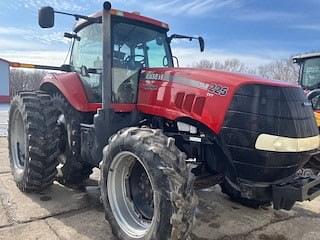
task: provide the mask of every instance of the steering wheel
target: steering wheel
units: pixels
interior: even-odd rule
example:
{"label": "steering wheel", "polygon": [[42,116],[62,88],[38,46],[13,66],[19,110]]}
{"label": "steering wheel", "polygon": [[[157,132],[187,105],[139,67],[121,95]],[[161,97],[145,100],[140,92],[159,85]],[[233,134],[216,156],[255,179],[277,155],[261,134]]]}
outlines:
{"label": "steering wheel", "polygon": [[319,99],[320,93],[320,89],[315,89],[311,91],[307,94],[307,98],[310,102],[311,101],[313,109],[319,109],[320,101],[320,97]]}
{"label": "steering wheel", "polygon": [[[127,63],[131,62],[134,61],[132,62],[137,62],[143,65],[145,61],[145,56],[143,55],[139,55],[140,54],[136,55],[130,55],[126,57],[124,61]],[[136,61],[136,57],[140,57],[143,58],[139,61]]]}

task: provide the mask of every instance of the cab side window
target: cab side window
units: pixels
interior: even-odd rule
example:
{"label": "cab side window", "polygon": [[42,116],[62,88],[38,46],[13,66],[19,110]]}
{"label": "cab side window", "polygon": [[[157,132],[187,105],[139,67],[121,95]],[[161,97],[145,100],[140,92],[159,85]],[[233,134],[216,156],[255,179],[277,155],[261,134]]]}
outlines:
{"label": "cab side window", "polygon": [[79,39],[75,39],[75,40],[72,52],[70,65],[72,66],[73,70],[78,73],[84,85],[86,92],[88,98],[90,102],[101,102],[102,96],[101,82],[102,68],[102,29],[101,24],[91,24],[78,32]]}

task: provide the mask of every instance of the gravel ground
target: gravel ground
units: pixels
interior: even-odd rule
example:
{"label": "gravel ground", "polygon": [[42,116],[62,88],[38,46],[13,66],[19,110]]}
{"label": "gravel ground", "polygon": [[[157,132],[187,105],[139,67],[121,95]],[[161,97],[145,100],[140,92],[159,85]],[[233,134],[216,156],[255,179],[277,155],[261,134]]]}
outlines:
{"label": "gravel ground", "polygon": [[[85,192],[79,192],[56,183],[48,191],[41,194],[29,194],[21,193],[17,188],[10,173],[7,145],[7,140],[0,137],[0,240],[49,240],[53,239],[62,240],[107,240],[116,240],[113,236],[108,222],[104,220],[104,212],[99,197],[99,190],[97,186],[88,187]],[[198,191],[199,201],[195,226],[192,236],[192,240],[289,240],[320,240],[320,197],[311,202],[297,203],[291,211],[275,211],[271,207],[262,209],[251,209],[230,201],[221,191],[220,187],[216,186],[206,190]],[[97,182],[100,170],[96,169],[91,177],[93,181]]]}
{"label": "gravel ground", "polygon": [[8,112],[6,111],[0,111],[0,137],[7,136],[8,117]]}
{"label": "gravel ground", "polygon": [[0,104],[0,136],[6,136],[7,134],[7,128],[8,118],[8,114],[9,106],[8,105]]}

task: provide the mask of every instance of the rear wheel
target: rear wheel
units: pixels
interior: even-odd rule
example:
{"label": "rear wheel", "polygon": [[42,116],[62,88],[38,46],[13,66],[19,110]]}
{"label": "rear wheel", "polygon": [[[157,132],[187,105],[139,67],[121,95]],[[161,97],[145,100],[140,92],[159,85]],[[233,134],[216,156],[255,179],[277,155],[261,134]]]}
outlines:
{"label": "rear wheel", "polygon": [[186,239],[192,228],[196,204],[196,199],[193,189],[193,178],[190,167],[185,164],[186,157],[185,154],[178,150],[174,143],[174,138],[168,138],[159,131],[146,128],[130,128],[121,131],[110,139],[110,143],[104,150],[104,158],[101,167],[101,192],[107,219],[111,225],[114,233],[118,238],[123,240],[142,239],[146,240],[151,239]]}
{"label": "rear wheel", "polygon": [[58,160],[59,164],[57,168],[58,170],[57,179],[60,183],[71,186],[76,185],[82,185],[84,181],[88,178],[92,172],[92,166],[89,166],[81,157],[81,129],[80,124],[83,119],[83,115],[71,106],[66,100],[60,93],[56,93],[52,95],[53,105],[56,110],[56,114],[55,116],[58,127],[59,135],[59,152]]}
{"label": "rear wheel", "polygon": [[56,174],[56,168],[57,144],[55,128],[55,122],[53,118],[54,114],[54,110],[52,107],[50,96],[41,92],[22,92],[13,98],[10,109],[9,118],[8,138],[10,163],[15,182],[21,191],[31,192],[30,191],[38,192],[44,190],[52,184]]}

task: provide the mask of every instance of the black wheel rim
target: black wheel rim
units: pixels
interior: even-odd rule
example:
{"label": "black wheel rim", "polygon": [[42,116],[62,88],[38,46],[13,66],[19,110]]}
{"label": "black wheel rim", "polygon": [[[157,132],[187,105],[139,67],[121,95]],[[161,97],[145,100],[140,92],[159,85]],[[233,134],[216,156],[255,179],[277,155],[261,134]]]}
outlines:
{"label": "black wheel rim", "polygon": [[137,162],[133,165],[129,179],[130,193],[132,200],[136,209],[144,218],[148,220],[152,220],[154,209],[153,192],[151,184],[147,175],[147,174],[142,166],[142,165]]}

